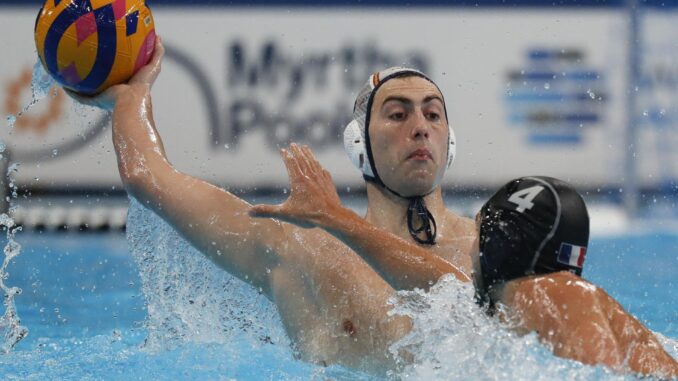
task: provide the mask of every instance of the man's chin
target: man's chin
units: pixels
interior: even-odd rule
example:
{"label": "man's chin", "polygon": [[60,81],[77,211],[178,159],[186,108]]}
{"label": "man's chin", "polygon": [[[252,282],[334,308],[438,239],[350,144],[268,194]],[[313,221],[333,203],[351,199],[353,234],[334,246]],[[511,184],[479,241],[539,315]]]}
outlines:
{"label": "man's chin", "polygon": [[417,177],[411,178],[407,181],[401,183],[400,190],[396,189],[397,192],[403,196],[407,197],[422,196],[426,195],[433,191],[438,184],[435,183],[433,176],[429,176],[425,177]]}

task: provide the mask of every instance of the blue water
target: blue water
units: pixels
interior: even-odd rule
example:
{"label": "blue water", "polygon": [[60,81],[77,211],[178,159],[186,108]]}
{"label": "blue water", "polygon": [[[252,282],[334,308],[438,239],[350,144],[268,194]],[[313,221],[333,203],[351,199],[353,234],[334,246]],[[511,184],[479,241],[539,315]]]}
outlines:
{"label": "blue water", "polygon": [[[0,380],[88,379],[197,379],[277,380],[282,379],[353,379],[363,376],[338,367],[325,369],[295,360],[287,345],[258,340],[247,334],[231,334],[228,342],[209,342],[188,340],[152,350],[144,343],[149,331],[144,323],[147,313],[137,265],[131,254],[124,234],[96,234],[20,233],[16,239],[23,247],[22,252],[9,267],[8,285],[22,287],[23,293],[16,298],[17,309],[23,325],[29,329],[29,336],[18,344],[12,353],[0,357]],[[626,308],[654,331],[668,336],[675,344],[678,334],[678,233],[629,234],[621,237],[593,237],[587,257],[585,278],[603,287]],[[472,374],[467,374],[464,378],[474,378]]]}

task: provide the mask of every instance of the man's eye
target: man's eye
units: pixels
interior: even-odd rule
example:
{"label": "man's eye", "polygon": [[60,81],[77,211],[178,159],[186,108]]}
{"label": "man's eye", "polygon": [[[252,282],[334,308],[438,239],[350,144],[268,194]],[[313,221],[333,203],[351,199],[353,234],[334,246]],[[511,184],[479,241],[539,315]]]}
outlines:
{"label": "man's eye", "polygon": [[440,115],[439,114],[434,112],[429,112],[427,116],[428,116],[428,119],[434,121],[438,121],[440,119]]}
{"label": "man's eye", "polygon": [[397,112],[390,114],[389,118],[393,120],[395,120],[399,121],[404,119],[405,117],[405,113],[403,112]]}

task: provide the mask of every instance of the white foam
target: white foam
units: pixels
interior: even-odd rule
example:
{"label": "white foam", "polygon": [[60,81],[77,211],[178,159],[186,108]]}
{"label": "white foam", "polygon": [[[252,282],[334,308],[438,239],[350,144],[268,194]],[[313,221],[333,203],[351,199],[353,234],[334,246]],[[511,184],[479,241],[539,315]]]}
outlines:
{"label": "white foam", "polygon": [[412,332],[392,347],[394,351],[405,349],[414,355],[415,363],[405,366],[401,376],[403,379],[424,380],[581,380],[613,380],[632,379],[632,377],[615,374],[601,367],[586,366],[580,363],[555,357],[546,347],[540,344],[535,334],[518,337],[495,319],[486,315],[476,304],[473,298],[473,286],[459,282],[451,275],[440,280],[428,293],[418,290],[398,293],[396,312],[412,317],[414,325]]}

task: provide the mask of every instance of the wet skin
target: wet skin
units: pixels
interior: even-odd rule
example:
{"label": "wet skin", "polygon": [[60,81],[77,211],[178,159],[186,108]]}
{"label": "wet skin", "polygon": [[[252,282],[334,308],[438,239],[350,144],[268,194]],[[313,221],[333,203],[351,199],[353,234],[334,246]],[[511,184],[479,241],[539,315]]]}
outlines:
{"label": "wet skin", "polygon": [[[128,193],[164,219],[197,249],[226,271],[259,289],[277,305],[286,329],[302,358],[320,363],[337,363],[381,374],[395,365],[388,349],[389,344],[409,331],[411,323],[408,318],[386,315],[390,307],[387,300],[396,290],[353,250],[332,235],[320,229],[307,229],[272,218],[255,218],[249,215],[251,205],[220,188],[176,170],[166,156],[161,139],[155,128],[150,90],[159,73],[164,49],[158,38],[152,60],[126,84],[114,86],[93,99],[70,94],[83,103],[113,110],[113,139],[121,178]],[[427,135],[409,133],[414,129],[407,127],[387,136],[396,143],[398,153],[377,164],[397,167],[392,176],[386,171],[385,180],[408,192],[407,179],[420,178],[417,184],[436,190],[427,197],[427,203],[439,222],[439,245],[425,250],[440,259],[458,264],[460,268],[469,270],[471,261],[468,255],[474,236],[471,221],[460,218],[445,208],[436,182],[443,170],[442,149],[446,143],[427,142],[431,149],[434,165],[429,163],[400,165],[398,161],[412,146],[406,139],[432,140],[431,125]],[[368,184],[368,220],[406,241],[413,242],[404,225],[406,203]],[[379,122],[374,122],[375,140],[380,141]],[[421,104],[418,99],[410,99],[413,105]],[[410,134],[401,139],[398,134]]]}
{"label": "wet skin", "polygon": [[[603,290],[568,271],[548,274],[523,277],[506,282],[495,289],[490,297],[507,308],[500,310],[500,318],[520,334],[536,332],[540,340],[551,348],[555,355],[593,365],[605,365],[617,371],[671,378],[678,376],[678,363],[666,353],[654,335]],[[262,216],[273,216],[303,227],[320,227],[345,243],[369,263],[395,289],[419,288],[426,289],[447,273],[467,282],[470,277],[457,267],[433,254],[365,221],[348,209],[342,207],[337,196],[330,191],[333,187],[328,173],[322,169],[308,149],[293,146],[290,153],[286,153],[287,167],[304,167],[303,173],[290,173],[294,192],[285,203],[279,206],[254,206],[251,213]],[[478,258],[479,241],[476,237],[472,250],[474,274],[479,275],[481,271]],[[474,276],[475,286],[482,290],[481,276]],[[476,228],[480,225],[477,215]]]}

